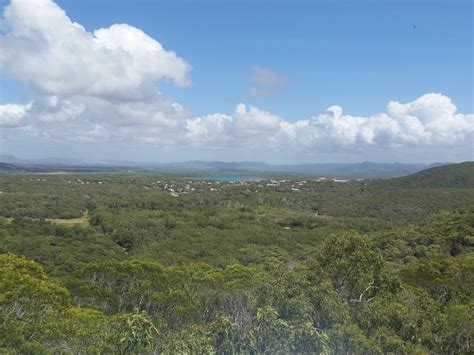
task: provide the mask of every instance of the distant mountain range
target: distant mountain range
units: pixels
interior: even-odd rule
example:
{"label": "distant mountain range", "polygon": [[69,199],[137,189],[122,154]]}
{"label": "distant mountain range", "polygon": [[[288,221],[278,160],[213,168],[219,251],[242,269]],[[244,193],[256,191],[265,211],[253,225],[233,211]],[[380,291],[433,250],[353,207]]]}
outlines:
{"label": "distant mountain range", "polygon": [[271,165],[266,163],[254,162],[224,162],[216,161],[212,162],[200,161],[192,161],[189,162],[164,164],[160,167],[172,170],[199,170],[250,171],[284,173],[318,175],[327,175],[361,177],[395,177],[408,175],[432,167],[446,165],[450,163],[443,163],[427,165],[423,164],[382,163],[365,162],[359,163],[327,163],[309,164],[287,165]]}
{"label": "distant mountain range", "polygon": [[50,157],[41,159],[27,160],[18,158],[12,155],[0,155],[0,162],[8,163],[12,164],[35,165],[43,165],[41,164],[50,165],[83,165],[87,164],[85,160],[80,158],[72,158]]}
{"label": "distant mountain range", "polygon": [[87,163],[82,159],[68,158],[50,158],[34,160],[24,160],[11,155],[0,155],[1,170],[38,171],[55,171],[59,170],[80,171],[94,171],[127,169],[142,170],[171,171],[183,171],[206,172],[211,171],[226,172],[254,172],[284,174],[296,174],[341,177],[357,177],[386,178],[406,176],[429,168],[451,164],[449,163],[441,163],[428,165],[422,164],[382,163],[367,162],[357,163],[329,163],[286,165],[272,165],[261,162],[232,162],[210,161],[196,161],[169,163],[146,163],[127,161],[107,161],[93,164]]}

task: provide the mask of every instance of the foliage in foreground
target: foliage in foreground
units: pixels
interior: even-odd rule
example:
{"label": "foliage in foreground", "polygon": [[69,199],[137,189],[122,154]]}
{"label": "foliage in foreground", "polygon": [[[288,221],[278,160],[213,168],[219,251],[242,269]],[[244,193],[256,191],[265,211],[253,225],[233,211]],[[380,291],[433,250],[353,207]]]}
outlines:
{"label": "foliage in foreground", "polygon": [[124,174],[41,175],[27,174],[0,176],[0,353],[42,354],[153,353],[365,353],[471,353],[474,330],[474,215],[473,162],[413,175],[404,179],[342,182],[307,180],[264,181],[233,184],[199,181],[150,173]]}
{"label": "foliage in foreground", "polygon": [[[404,283],[392,272],[369,239],[353,232],[331,236],[307,261],[293,268],[269,258],[261,268],[233,264],[220,269],[203,263],[184,266],[165,266],[155,262],[135,261],[110,261],[87,264],[68,278],[64,285],[49,278],[37,263],[10,253],[0,255],[0,350],[13,353],[289,353],[384,353],[468,353],[473,332],[472,315],[472,287],[453,291],[456,295],[447,300],[441,297],[435,287],[410,279],[413,268],[404,270],[402,275],[409,283]],[[465,255],[456,260],[472,266],[472,255]]]}

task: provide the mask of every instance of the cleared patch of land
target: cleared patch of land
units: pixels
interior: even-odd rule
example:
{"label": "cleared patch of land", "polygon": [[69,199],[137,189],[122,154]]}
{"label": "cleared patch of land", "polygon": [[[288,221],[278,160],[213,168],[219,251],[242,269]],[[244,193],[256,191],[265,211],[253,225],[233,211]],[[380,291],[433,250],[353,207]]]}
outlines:
{"label": "cleared patch of land", "polygon": [[54,224],[65,225],[79,225],[84,226],[89,225],[89,220],[88,211],[86,210],[82,216],[78,218],[60,219],[45,219],[48,221]]}
{"label": "cleared patch of land", "polygon": [[84,226],[89,224],[89,221],[87,217],[79,217],[81,218],[63,219],[45,219],[48,221],[54,224],[67,225],[79,225]]}
{"label": "cleared patch of land", "polygon": [[[66,218],[62,219],[60,218],[54,219],[50,218],[44,219],[47,221],[54,224],[61,225],[74,225],[85,226],[89,225],[89,220],[88,211],[86,211],[81,217],[77,218]],[[4,219],[7,224],[12,223],[14,219],[9,217]],[[39,220],[36,218],[31,218],[34,220]]]}

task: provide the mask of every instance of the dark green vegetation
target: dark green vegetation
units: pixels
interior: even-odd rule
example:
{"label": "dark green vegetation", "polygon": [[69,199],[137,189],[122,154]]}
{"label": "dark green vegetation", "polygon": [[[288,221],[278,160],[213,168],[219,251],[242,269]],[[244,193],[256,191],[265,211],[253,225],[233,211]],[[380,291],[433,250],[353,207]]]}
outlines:
{"label": "dark green vegetation", "polygon": [[474,163],[466,163],[427,170],[411,176],[392,180],[354,181],[326,181],[304,180],[225,183],[188,180],[182,177],[155,173],[35,174],[8,174],[0,177],[0,353],[272,353],[471,353],[474,330]]}

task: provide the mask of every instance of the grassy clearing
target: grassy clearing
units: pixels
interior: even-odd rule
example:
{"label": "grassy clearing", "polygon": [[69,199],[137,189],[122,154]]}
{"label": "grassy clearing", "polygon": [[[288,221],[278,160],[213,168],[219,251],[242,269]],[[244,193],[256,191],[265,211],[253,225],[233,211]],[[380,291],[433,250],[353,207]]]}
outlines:
{"label": "grassy clearing", "polygon": [[77,218],[61,219],[45,219],[48,221],[54,224],[65,225],[76,225],[85,226],[89,225],[88,211],[86,210],[82,216],[82,217]]}
{"label": "grassy clearing", "polygon": [[45,219],[48,221],[54,224],[67,225],[78,225],[85,226],[89,224],[89,221],[87,217],[79,217],[81,218],[63,219]]}
{"label": "grassy clearing", "polygon": [[[78,218],[62,219],[46,219],[46,221],[48,221],[54,224],[63,225],[68,225],[72,226],[73,225],[88,226],[89,224],[89,220],[87,215]],[[14,218],[1,218],[0,223],[2,223],[9,224],[13,222]]]}

